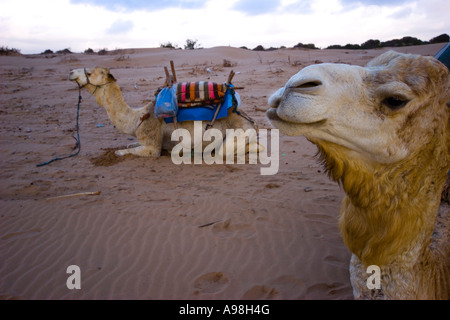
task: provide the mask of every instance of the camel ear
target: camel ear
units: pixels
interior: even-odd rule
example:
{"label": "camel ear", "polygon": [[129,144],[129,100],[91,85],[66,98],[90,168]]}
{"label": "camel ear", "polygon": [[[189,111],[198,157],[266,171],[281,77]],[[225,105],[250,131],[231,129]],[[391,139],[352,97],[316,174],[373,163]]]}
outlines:
{"label": "camel ear", "polygon": [[108,80],[114,82],[116,82],[116,80],[112,74],[110,73],[108,73]]}
{"label": "camel ear", "polygon": [[373,67],[384,66],[388,65],[391,61],[400,56],[404,54],[391,50],[390,50],[376,57],[367,64],[367,67]]}

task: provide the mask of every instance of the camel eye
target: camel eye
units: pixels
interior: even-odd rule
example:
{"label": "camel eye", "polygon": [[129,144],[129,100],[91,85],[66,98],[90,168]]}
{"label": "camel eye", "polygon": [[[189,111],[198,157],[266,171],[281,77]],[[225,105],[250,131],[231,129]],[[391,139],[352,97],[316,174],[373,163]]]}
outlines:
{"label": "camel eye", "polygon": [[392,96],[393,97],[389,97],[385,98],[382,102],[382,106],[383,105],[392,110],[398,110],[404,107],[409,101],[405,98]]}

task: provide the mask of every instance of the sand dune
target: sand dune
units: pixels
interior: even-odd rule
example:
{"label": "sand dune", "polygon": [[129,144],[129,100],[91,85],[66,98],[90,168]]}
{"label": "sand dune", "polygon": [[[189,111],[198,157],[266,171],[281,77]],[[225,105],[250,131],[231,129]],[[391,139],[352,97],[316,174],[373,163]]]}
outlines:
{"label": "sand dune", "polygon": [[[385,50],[346,51],[340,50],[285,50],[259,52],[227,47],[191,51],[162,49],[128,49],[113,55],[47,55],[0,57],[1,92],[0,97],[1,164],[0,179],[0,297],[10,299],[353,299],[348,270],[350,254],[342,242],[337,223],[343,191],[325,175],[315,156],[316,148],[303,137],[280,137],[280,166],[277,175],[260,176],[260,165],[174,165],[168,153],[157,159],[147,159],[130,156],[118,159],[111,151],[137,141],[116,130],[92,96],[84,91],[80,115],[81,152],[78,156],[41,167],[35,165],[72,152],[78,88],[66,78],[72,68],[99,66],[110,67],[129,105],[137,107],[153,99],[155,90],[164,83],[163,67],[174,61],[179,81],[202,80],[225,81],[232,68],[236,73],[234,83],[239,89],[245,111],[259,123],[260,128],[270,129],[265,116],[268,97],[302,67],[319,62],[336,62],[363,65]],[[81,271],[81,290],[69,290],[65,284],[69,276],[65,271],[69,265],[78,265]],[[399,51],[434,55],[442,45],[399,48]],[[58,196],[98,191],[102,193],[51,199]],[[224,67],[224,58],[234,67]]]}

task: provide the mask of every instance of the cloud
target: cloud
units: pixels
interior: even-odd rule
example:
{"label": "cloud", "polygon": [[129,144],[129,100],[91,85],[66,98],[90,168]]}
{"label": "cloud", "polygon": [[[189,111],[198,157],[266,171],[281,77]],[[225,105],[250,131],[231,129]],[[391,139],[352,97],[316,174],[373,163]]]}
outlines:
{"label": "cloud", "polygon": [[410,1],[406,0],[341,0],[342,4],[345,5],[360,5],[367,6],[371,5],[382,6],[396,6]]}
{"label": "cloud", "polygon": [[132,21],[128,20],[124,21],[125,20],[118,20],[114,22],[107,31],[107,34],[115,34],[126,33],[130,31],[134,28],[134,24]]}
{"label": "cloud", "polygon": [[274,11],[280,6],[281,2],[280,0],[263,0],[259,1],[249,0],[241,0],[233,5],[231,9],[242,12],[248,15],[257,15],[269,13]]}
{"label": "cloud", "polygon": [[[239,11],[249,16],[255,16],[263,14],[272,14],[278,11],[278,13],[300,13],[304,14],[311,13],[315,0],[263,0],[259,1],[251,0],[239,0],[230,8],[236,11]],[[407,0],[340,0],[336,1],[332,1],[327,5],[334,5],[339,3],[347,9],[354,8],[360,6],[367,6],[371,5],[380,6],[396,6],[407,2]],[[326,4],[326,1],[321,1],[321,3]]]}
{"label": "cloud", "polygon": [[[265,47],[292,46],[299,42],[312,43],[323,48],[333,44],[362,43],[370,39],[388,40],[405,36],[413,36],[425,41],[449,31],[450,27],[448,16],[450,5],[448,0],[374,0],[238,0],[161,0],[157,1],[127,0],[68,0],[58,1],[50,0],[28,1],[27,10],[23,10],[23,2],[15,0],[0,0],[0,44],[19,49],[24,53],[38,53],[50,48],[54,50],[69,47],[73,51],[81,52],[87,48],[111,48],[156,47],[169,41],[182,46],[187,38],[198,39],[204,47],[223,45],[255,47],[260,44]],[[217,30],[225,30],[218,37]]]}
{"label": "cloud", "polygon": [[142,10],[155,10],[169,8],[194,9],[204,7],[206,1],[198,0],[152,0],[148,1],[144,0],[70,0],[71,3],[76,4],[85,4],[99,6],[103,7],[111,11],[123,10],[127,11]]}

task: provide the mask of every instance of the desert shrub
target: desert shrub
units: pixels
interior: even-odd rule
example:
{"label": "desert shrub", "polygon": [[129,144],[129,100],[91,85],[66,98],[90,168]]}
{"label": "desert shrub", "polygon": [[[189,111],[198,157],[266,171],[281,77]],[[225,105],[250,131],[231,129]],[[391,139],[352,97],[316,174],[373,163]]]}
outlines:
{"label": "desert shrub", "polygon": [[168,42],[160,44],[160,47],[163,48],[168,48],[173,49],[177,48],[177,45],[175,45],[170,42]]}
{"label": "desert shrub", "polygon": [[98,51],[98,55],[107,55],[108,53],[108,52],[107,48],[104,48]]}
{"label": "desert shrub", "polygon": [[311,49],[319,49],[314,45],[316,44],[308,44],[298,43],[298,44],[294,46],[294,48],[298,48]]}
{"label": "desert shrub", "polygon": [[67,48],[65,49],[56,51],[57,54],[72,54],[72,53],[69,48]]}
{"label": "desert shrub", "polygon": [[198,46],[197,42],[199,41],[197,40],[187,39],[186,41],[186,45],[184,47],[185,50],[192,50],[197,48]]}
{"label": "desert shrub", "polygon": [[4,46],[0,47],[0,55],[8,56],[13,55],[20,55],[20,50],[15,48],[9,48],[7,47]]}
{"label": "desert shrub", "polygon": [[361,45],[361,49],[371,49],[380,48],[381,46],[381,42],[378,40],[374,40],[372,39],[367,41],[362,44]]}
{"label": "desert shrub", "polygon": [[394,39],[383,42],[376,40],[371,39],[367,41],[360,45],[356,44],[348,44],[344,46],[338,45],[332,45],[327,47],[327,49],[375,49],[385,47],[397,47],[408,46],[423,45],[432,43],[436,43],[449,42],[450,40],[450,36],[447,34],[442,34],[428,41],[423,41],[417,38],[408,36],[404,37],[400,39]]}
{"label": "desert shrub", "polygon": [[232,61],[225,59],[223,59],[223,63],[222,66],[227,68],[237,66],[237,63],[233,63]]}
{"label": "desert shrub", "polygon": [[428,42],[432,43],[441,43],[450,42],[450,36],[447,34],[442,34],[438,36],[433,38]]}
{"label": "desert shrub", "polygon": [[406,36],[408,37],[404,37],[401,39],[395,39],[384,42],[381,43],[381,46],[386,47],[394,47],[409,46],[420,45],[425,43],[421,40],[413,37]]}

